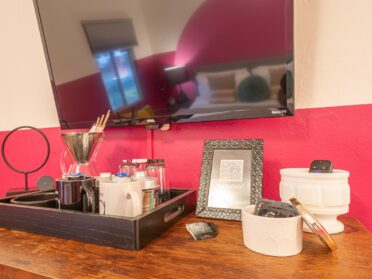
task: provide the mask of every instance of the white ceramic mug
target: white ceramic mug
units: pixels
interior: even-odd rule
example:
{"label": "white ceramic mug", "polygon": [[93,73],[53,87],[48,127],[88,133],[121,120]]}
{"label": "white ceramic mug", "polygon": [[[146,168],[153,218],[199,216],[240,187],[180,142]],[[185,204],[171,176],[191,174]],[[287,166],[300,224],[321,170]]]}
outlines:
{"label": "white ceramic mug", "polygon": [[128,178],[129,179],[120,179],[119,181],[109,182],[101,182],[99,188],[100,203],[99,210],[100,214],[104,214],[127,217],[134,217],[143,213],[142,185],[141,182],[136,181],[132,181]]}

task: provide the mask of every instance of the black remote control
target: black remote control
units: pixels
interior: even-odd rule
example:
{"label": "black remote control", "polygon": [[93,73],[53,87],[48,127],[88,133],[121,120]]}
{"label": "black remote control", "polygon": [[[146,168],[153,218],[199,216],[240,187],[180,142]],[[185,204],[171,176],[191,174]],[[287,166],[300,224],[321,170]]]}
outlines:
{"label": "black remote control", "polygon": [[314,160],[311,164],[309,171],[311,173],[332,173],[332,162],[328,160]]}

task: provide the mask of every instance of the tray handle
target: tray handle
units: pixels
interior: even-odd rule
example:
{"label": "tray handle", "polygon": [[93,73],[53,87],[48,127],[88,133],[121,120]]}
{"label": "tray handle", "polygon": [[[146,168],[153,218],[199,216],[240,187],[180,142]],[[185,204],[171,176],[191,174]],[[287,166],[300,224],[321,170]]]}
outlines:
{"label": "tray handle", "polygon": [[183,203],[181,204],[169,211],[164,214],[164,222],[166,223],[172,220],[178,216],[182,213],[184,212],[185,207]]}

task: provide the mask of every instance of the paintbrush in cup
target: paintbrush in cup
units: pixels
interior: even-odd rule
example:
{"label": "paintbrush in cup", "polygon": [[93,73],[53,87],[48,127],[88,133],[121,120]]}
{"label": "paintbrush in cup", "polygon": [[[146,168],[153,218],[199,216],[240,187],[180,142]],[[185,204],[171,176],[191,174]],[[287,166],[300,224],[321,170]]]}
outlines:
{"label": "paintbrush in cup", "polygon": [[98,117],[96,121],[92,126],[89,131],[90,133],[97,132],[97,128],[100,122],[100,117]]}
{"label": "paintbrush in cup", "polygon": [[103,121],[103,123],[102,123],[100,132],[104,132],[103,131],[105,128],[110,115],[110,110],[108,110]]}
{"label": "paintbrush in cup", "polygon": [[100,118],[100,120],[96,126],[95,128],[95,132],[103,132],[104,130],[110,115],[110,110],[108,110],[106,114],[107,115],[102,115]]}

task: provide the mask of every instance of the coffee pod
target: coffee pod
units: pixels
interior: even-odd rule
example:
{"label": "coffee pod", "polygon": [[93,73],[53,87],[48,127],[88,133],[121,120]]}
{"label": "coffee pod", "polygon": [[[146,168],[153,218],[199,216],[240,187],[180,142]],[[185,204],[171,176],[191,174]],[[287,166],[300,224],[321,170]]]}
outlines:
{"label": "coffee pod", "polygon": [[297,211],[300,215],[304,221],[313,232],[313,233],[317,235],[324,244],[332,251],[336,250],[337,246],[334,240],[333,239],[326,230],[314,216],[295,198],[291,198],[290,201],[292,205]]}

